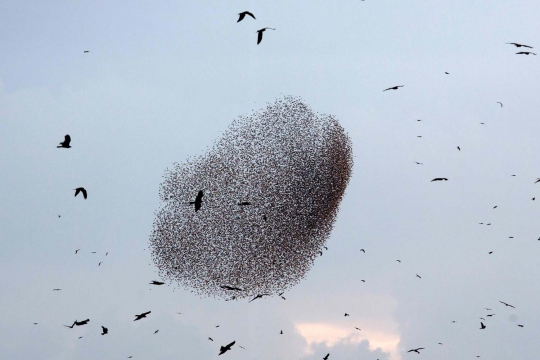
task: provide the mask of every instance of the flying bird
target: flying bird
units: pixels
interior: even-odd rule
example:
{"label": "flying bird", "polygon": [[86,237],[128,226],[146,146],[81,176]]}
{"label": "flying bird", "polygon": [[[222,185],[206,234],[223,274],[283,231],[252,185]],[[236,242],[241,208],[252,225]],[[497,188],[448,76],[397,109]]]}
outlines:
{"label": "flying bird", "polygon": [[108,328],[107,328],[103,326],[100,327],[102,327],[102,331],[101,335],[109,334],[108,333]]}
{"label": "flying bird", "polygon": [[151,283],[148,284],[155,285],[162,285],[165,283],[163,282],[153,280]]}
{"label": "flying bird", "polygon": [[60,291],[62,289],[56,288],[58,289],[53,289],[53,291]]}
{"label": "flying bird", "polygon": [[446,178],[433,178],[435,179],[431,180],[431,182],[436,181],[440,181],[445,180],[443,181],[448,181],[448,179]]}
{"label": "flying bird", "polygon": [[265,27],[267,28],[265,28],[258,30],[257,31],[258,35],[257,46],[262,40],[263,36],[263,32],[268,29],[275,30],[277,29],[273,28]]}
{"label": "flying bird", "polygon": [[511,44],[519,48],[520,47],[533,48],[532,46],[524,45],[525,44],[513,43],[505,43],[507,44]]}
{"label": "flying bird", "polygon": [[245,11],[243,12],[238,14],[239,16],[239,18],[237,22],[238,22],[242,21],[245,17],[247,15],[251,16],[254,19],[256,19],[254,15],[250,12],[249,11]]}
{"label": "flying bird", "polygon": [[324,358],[323,356],[323,360],[328,360],[329,356],[329,352]]}
{"label": "flying bird", "polygon": [[80,187],[73,190],[76,190],[74,197],[75,195],[75,197],[80,193],[84,194],[83,195],[84,199],[87,199],[87,191],[82,187]]}
{"label": "flying bird", "polygon": [[194,202],[190,202],[190,205],[195,205],[195,212],[197,212],[201,207],[202,203],[202,199],[204,195],[202,190],[200,190]]}
{"label": "flying bird", "polygon": [[155,331],[154,334],[157,334],[159,331],[159,329]]}
{"label": "flying bird", "polygon": [[423,165],[423,163],[418,162],[414,162],[419,165]]}
{"label": "flying bird", "polygon": [[71,326],[63,325],[66,327],[73,328],[75,326],[80,326],[88,324],[89,320],[90,319],[85,319],[87,320],[79,321],[75,320],[73,324]]}
{"label": "flying bird", "polygon": [[540,182],[540,178],[537,178],[535,182],[533,183],[535,184],[539,182]]}
{"label": "flying bird", "polygon": [[383,93],[384,91],[393,90],[398,90],[398,88],[403,87],[405,86],[403,85],[399,85],[397,86],[391,87],[384,90],[383,89]]}
{"label": "flying bird", "polygon": [[237,204],[241,206],[251,205],[251,203],[249,202],[241,202]]}
{"label": "flying bird", "polygon": [[417,349],[412,349],[406,352],[415,352],[419,354],[420,354],[419,350],[423,350],[425,348],[415,348]]}
{"label": "flying bird", "polygon": [[396,261],[401,263],[401,260],[396,260]]}
{"label": "flying bird", "polygon": [[71,139],[70,135],[66,134],[63,142],[60,142],[60,145],[56,147],[59,148],[71,148],[70,144],[71,140]]}
{"label": "flying bird", "polygon": [[248,302],[249,303],[255,300],[264,297],[262,296],[267,296],[271,295],[266,293],[264,294],[260,294],[256,295],[253,299]]}
{"label": "flying bird", "polygon": [[525,326],[521,324],[518,324],[516,325],[523,328]]}
{"label": "flying bird", "polygon": [[283,334],[283,331],[281,329],[280,334]]}
{"label": "flying bird", "polygon": [[485,329],[486,327],[483,323],[482,321],[481,324],[481,328],[479,329]]}
{"label": "flying bird", "polygon": [[220,353],[217,355],[221,355],[230,350],[231,350],[232,347],[235,343],[235,341],[234,341],[229,344],[225,346],[221,346],[220,349]]}
{"label": "flying bird", "polygon": [[75,254],[77,254],[80,249],[76,249]]}
{"label": "flying bird", "polygon": [[207,338],[211,341],[214,341],[211,337]]}
{"label": "flying bird", "polygon": [[536,55],[538,54],[532,52],[528,52],[522,51],[524,52],[518,52],[515,54],[531,55],[529,54]]}
{"label": "flying bird", "polygon": [[347,313],[346,313],[343,315],[346,317],[351,315]]}
{"label": "flying bird", "polygon": [[103,262],[99,262],[98,266],[100,266],[102,263]]}
{"label": "flying bird", "polygon": [[457,146],[457,149],[460,151],[461,150],[459,146]]}
{"label": "flying bird", "polygon": [[496,102],[499,104],[500,104],[501,107],[503,107],[503,104],[500,102]]}
{"label": "flying bird", "polygon": [[151,311],[150,311],[137,315],[134,316],[137,317],[133,320],[136,321],[146,317],[147,315],[151,313]]}
{"label": "flying bird", "polygon": [[363,249],[361,249],[359,250],[365,253],[365,250]]}
{"label": "flying bird", "polygon": [[419,278],[421,278],[421,276],[417,274],[415,275]]}
{"label": "flying bird", "polygon": [[449,72],[445,72],[445,74],[449,74]]}
{"label": "flying bird", "polygon": [[89,51],[87,50],[85,50],[84,53],[89,53]]}
{"label": "flying bird", "polygon": [[222,285],[221,288],[228,290],[235,291],[243,291],[243,289],[239,288],[226,285]]}
{"label": "flying bird", "polygon": [[361,329],[357,327],[355,327],[356,330],[361,331]]}
{"label": "flying bird", "polygon": [[500,301],[498,301],[506,306],[510,307],[515,308],[515,307],[507,303]]}

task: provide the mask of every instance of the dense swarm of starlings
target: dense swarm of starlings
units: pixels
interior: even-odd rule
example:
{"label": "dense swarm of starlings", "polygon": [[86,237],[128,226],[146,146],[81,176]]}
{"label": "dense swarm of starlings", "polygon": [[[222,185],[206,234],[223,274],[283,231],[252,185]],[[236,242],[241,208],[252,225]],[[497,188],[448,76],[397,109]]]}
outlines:
{"label": "dense swarm of starlings", "polygon": [[351,141],[334,116],[317,114],[298,97],[285,97],[248,116],[242,116],[236,119],[207,153],[166,170],[160,189],[161,208],[157,211],[149,241],[153,260],[162,278],[191,290],[198,295],[229,299],[239,299],[262,294],[273,295],[282,292],[299,283],[312,266],[316,257],[320,255],[333,227],[340,203],[351,175],[353,162]]}

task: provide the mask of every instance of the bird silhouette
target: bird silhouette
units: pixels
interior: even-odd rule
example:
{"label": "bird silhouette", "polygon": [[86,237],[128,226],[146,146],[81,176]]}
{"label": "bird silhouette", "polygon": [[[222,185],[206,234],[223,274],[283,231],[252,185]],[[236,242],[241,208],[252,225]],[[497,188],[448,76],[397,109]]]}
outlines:
{"label": "bird silhouette", "polygon": [[280,334],[283,334],[283,331],[281,329]]}
{"label": "bird silhouette", "polygon": [[523,329],[524,325],[520,324],[517,324],[518,327],[522,327]]}
{"label": "bird silhouette", "polygon": [[485,329],[486,327],[483,323],[482,321],[481,324],[481,328],[479,329]]}
{"label": "bird silhouette", "polygon": [[204,195],[202,190],[201,189],[198,193],[197,197],[196,197],[195,201],[189,203],[192,205],[194,204],[195,206],[195,212],[196,212],[201,209],[202,203],[202,199]]}
{"label": "bird silhouette", "polygon": [[485,316],[490,317],[491,317],[495,315],[496,314],[489,314]]}
{"label": "bird silhouette", "polygon": [[157,334],[159,331],[159,329],[155,331],[154,334]]}
{"label": "bird silhouette", "polygon": [[500,301],[498,301],[508,307],[516,308],[514,306],[504,302]]}
{"label": "bird silhouette", "polygon": [[499,104],[500,104],[501,107],[503,107],[503,104],[500,102],[496,102]]}
{"label": "bird silhouette", "polygon": [[403,85],[400,85],[396,86],[390,87],[382,91],[385,92],[383,91],[394,90],[398,90],[398,88],[403,87],[405,86]]}
{"label": "bird silhouette", "polygon": [[99,262],[98,266],[100,266],[102,263],[103,262]]}
{"label": "bird silhouette", "polygon": [[529,54],[536,55],[538,54],[532,52],[528,52],[522,51],[524,52],[518,52],[515,54],[531,55]]}
{"label": "bird silhouette", "polygon": [[253,299],[248,302],[249,303],[255,300],[264,297],[262,296],[267,296],[271,295],[266,293],[264,294],[260,294],[256,295]]}
{"label": "bird silhouette", "polygon": [[457,146],[457,149],[460,151],[461,150],[459,146]]}
{"label": "bird silhouette", "polygon": [[62,289],[56,288],[58,289],[53,289],[53,291],[60,291]]}
{"label": "bird silhouette", "polygon": [[449,180],[446,178],[433,178],[435,179],[431,180],[431,182],[436,181],[444,181],[442,180],[447,181]]}
{"label": "bird silhouette", "polygon": [[85,50],[84,53],[89,53],[89,51],[87,50]]}
{"label": "bird silhouette", "polygon": [[365,253],[365,250],[363,249],[361,249],[359,250]]}
{"label": "bird silhouette", "polygon": [[82,187],[80,187],[73,190],[76,190],[74,197],[75,195],[75,197],[80,193],[84,194],[83,195],[84,199],[87,199],[87,191]]}
{"label": "bird silhouette", "polygon": [[511,44],[519,48],[519,47],[534,48],[531,46],[526,45],[522,44],[516,43],[511,42],[513,43],[505,43],[507,44]]}
{"label": "bird silhouette", "polygon": [[77,254],[80,249],[76,249],[75,254]]}
{"label": "bird silhouette", "polygon": [[100,327],[102,327],[102,331],[101,335],[109,334],[108,333],[108,328],[107,328],[103,326]]}
{"label": "bird silhouette", "polygon": [[416,277],[417,277],[421,279],[421,276],[417,274],[416,273]]}
{"label": "bird silhouette", "polygon": [[235,343],[235,341],[234,341],[229,344],[225,346],[221,346],[220,349],[220,353],[217,355],[221,355],[230,350],[231,350],[232,347]]}
{"label": "bird silhouette", "polygon": [[38,325],[40,323],[33,323],[34,325]]}
{"label": "bird silhouette", "polygon": [[243,291],[243,289],[239,288],[226,285],[222,285],[221,288],[228,290],[235,291]]}
{"label": "bird silhouette", "polygon": [[271,28],[268,27],[258,30],[257,31],[258,34],[257,45],[261,43],[263,36],[263,32],[267,30],[267,29],[276,30],[275,28]]}
{"label": "bird silhouette", "polygon": [[241,202],[237,204],[241,206],[251,205],[251,203],[249,202]]}
{"label": "bird silhouette", "polygon": [[414,162],[419,165],[423,165],[423,163],[418,162]]}
{"label": "bird silhouette", "polygon": [[153,280],[151,283],[148,284],[155,285],[162,285],[165,283],[163,282]]}
{"label": "bird silhouette", "polygon": [[245,17],[247,15],[251,16],[254,19],[256,19],[254,15],[250,12],[249,11],[245,11],[243,12],[238,14],[239,16],[239,18],[237,22],[238,22],[242,21]]}
{"label": "bird silhouette", "polygon": [[63,325],[66,327],[73,328],[75,326],[80,326],[88,324],[89,320],[90,319],[85,319],[87,320],[79,321],[75,320],[73,324],[71,326]]}
{"label": "bird silhouette", "polygon": [[207,338],[211,341],[214,341],[211,337]]}
{"label": "bird silhouette", "polygon": [[346,313],[343,315],[346,317],[351,315],[347,313]]}
{"label": "bird silhouette", "polygon": [[425,348],[415,348],[417,349],[412,349],[406,352],[415,352],[419,354],[420,354],[419,350],[423,350]]}
{"label": "bird silhouette", "polygon": [[401,260],[396,260],[396,261],[401,263]]}
{"label": "bird silhouette", "polygon": [[324,358],[323,356],[323,360],[328,360],[330,354],[328,353]]}
{"label": "bird silhouette", "polygon": [[535,184],[539,182],[540,182],[540,178],[537,178],[535,182],[533,183]]}
{"label": "bird silhouette", "polygon": [[150,311],[137,315],[134,316],[137,317],[133,320],[135,321],[139,320],[143,318],[146,318],[147,315],[151,313],[151,311]]}
{"label": "bird silhouette", "polygon": [[445,74],[449,74],[449,72],[445,72]]}
{"label": "bird silhouette", "polygon": [[56,147],[59,148],[71,148],[70,144],[71,140],[71,139],[70,135],[66,134],[63,142],[60,142],[60,145]]}

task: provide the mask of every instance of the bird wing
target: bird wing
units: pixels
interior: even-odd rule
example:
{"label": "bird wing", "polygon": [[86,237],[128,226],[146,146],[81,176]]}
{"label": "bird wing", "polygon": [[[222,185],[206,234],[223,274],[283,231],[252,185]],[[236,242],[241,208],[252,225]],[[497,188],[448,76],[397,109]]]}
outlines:
{"label": "bird wing", "polygon": [[263,31],[261,30],[257,31],[258,33],[258,37],[257,44],[261,44],[260,43],[262,40],[263,35]]}
{"label": "bird wing", "polygon": [[250,16],[254,19],[256,19],[255,16],[251,13],[247,11],[244,13]]}
{"label": "bird wing", "polygon": [[239,22],[243,20],[245,16],[245,13],[240,13],[239,16],[239,18],[237,22]]}
{"label": "bird wing", "polygon": [[65,140],[64,141],[66,145],[66,146],[70,146],[69,145],[71,141],[71,139],[70,135],[66,134],[65,136]]}
{"label": "bird wing", "polygon": [[76,197],[79,193],[80,192],[80,188],[75,189],[76,191],[74,196]]}
{"label": "bird wing", "polygon": [[527,48],[534,48],[532,46],[524,45],[520,45]]}
{"label": "bird wing", "polygon": [[201,202],[204,195],[203,191],[201,189],[198,193],[198,194],[195,201],[197,202]]}
{"label": "bird wing", "polygon": [[141,315],[145,316],[151,313],[151,311],[147,311],[149,312],[142,313]]}
{"label": "bird wing", "polygon": [[235,343],[235,341],[231,342],[230,344],[226,345],[226,348],[230,349]]}
{"label": "bird wing", "polygon": [[87,191],[83,188],[81,188],[81,191],[83,195],[84,199],[87,199]]}

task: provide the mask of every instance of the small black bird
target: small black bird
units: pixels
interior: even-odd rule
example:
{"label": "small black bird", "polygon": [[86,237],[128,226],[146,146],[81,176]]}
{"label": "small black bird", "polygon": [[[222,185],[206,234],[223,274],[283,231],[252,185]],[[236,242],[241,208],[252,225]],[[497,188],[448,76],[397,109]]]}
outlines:
{"label": "small black bird", "polygon": [[146,317],[147,315],[151,313],[151,311],[150,311],[137,315],[134,316],[137,318],[133,320],[136,321]]}
{"label": "small black bird", "polygon": [[539,182],[540,182],[540,178],[537,178],[535,182],[533,183],[535,184]]}
{"label": "small black bird", "polygon": [[357,327],[355,327],[355,329],[361,331],[361,329]]}
{"label": "small black bird", "polygon": [[283,331],[281,329],[280,334],[283,334]]}
{"label": "small black bird", "polygon": [[251,205],[251,203],[249,202],[241,202],[237,204],[241,206]]}
{"label": "small black bird", "polygon": [[71,139],[70,135],[65,134],[65,140],[62,142],[60,142],[60,145],[56,147],[58,148],[71,148],[70,144],[71,140]]}
{"label": "small black bird", "polygon": [[443,181],[448,181],[448,179],[446,178],[436,178],[432,180],[431,181],[431,182],[436,181],[440,181],[445,180]]}
{"label": "small black bird", "polygon": [[417,274],[416,275],[417,277],[421,279],[421,276]]}
{"label": "small black bird", "polygon": [[396,260],[396,261],[401,263],[401,260]]}
{"label": "small black bird", "polygon": [[459,146],[457,146],[457,149],[460,151],[461,150]]}
{"label": "small black bird", "polygon": [[383,92],[389,90],[398,90],[398,88],[403,87],[405,86],[403,85],[399,85],[397,86],[391,87],[384,90],[383,91]]}
{"label": "small black bird", "polygon": [[165,283],[163,282],[153,280],[151,283],[148,284],[155,285],[162,285]]}
{"label": "small black bird", "polygon": [[85,319],[87,320],[79,321],[75,320],[73,324],[70,326],[63,325],[66,327],[73,328],[75,326],[80,326],[88,324],[89,320],[90,319]]}
{"label": "small black bird", "polygon": [[253,299],[248,302],[249,303],[255,300],[263,297],[264,296],[268,296],[271,294],[266,294],[267,293],[263,294],[259,294],[253,298]]}
{"label": "small black bird", "polygon": [[257,46],[262,40],[263,36],[263,32],[268,29],[275,30],[277,29],[273,28],[265,27],[267,28],[265,28],[258,30],[257,31],[258,35]]}
{"label": "small black bird", "polygon": [[254,19],[256,19],[254,15],[250,12],[249,11],[245,11],[243,12],[238,14],[239,16],[239,18],[237,22],[239,22],[243,20],[246,15],[248,15],[252,17]]}
{"label": "small black bird", "polygon": [[157,334],[159,331],[159,329],[155,331],[154,334]]}
{"label": "small black bird", "polygon": [[525,325],[518,324],[516,325],[523,328],[524,326]]}
{"label": "small black bird", "polygon": [[89,53],[89,51],[85,50],[84,53]]}
{"label": "small black bird", "polygon": [[328,360],[329,356],[329,352],[324,358],[323,356],[323,360]]}
{"label": "small black bird", "polygon": [[485,316],[490,317],[491,317],[495,315],[496,314],[489,314]]}
{"label": "small black bird", "polygon": [[531,55],[529,54],[536,55],[538,54],[531,52],[517,52],[516,54]]}
{"label": "small black bird", "polygon": [[56,288],[58,289],[53,289],[53,291],[60,291],[62,289]]}
{"label": "small black bird", "polygon": [[235,291],[243,291],[243,289],[239,288],[226,285],[222,285],[221,288],[228,290]]}
{"label": "small black bird", "polygon": [[80,249],[76,249],[75,254],[77,254]]}
{"label": "small black bird", "polygon": [[365,250],[363,249],[361,249],[359,250],[365,253]]}
{"label": "small black bird", "polygon": [[506,306],[510,307],[515,308],[515,307],[507,303],[500,301],[498,301]]}
{"label": "small black bird", "polygon": [[486,327],[483,323],[482,321],[481,324],[481,328],[479,329],[485,329]]}
{"label": "small black bird", "polygon": [[202,199],[204,195],[202,190],[200,190],[194,202],[190,202],[191,205],[195,204],[195,212],[197,212],[201,207],[202,203]]}
{"label": "small black bird", "polygon": [[214,341],[211,337],[207,338],[211,341]]}
{"label": "small black bird", "polygon": [[510,44],[514,45],[519,48],[519,47],[534,48],[532,47],[527,45],[515,43],[507,43],[505,44]]}
{"label": "small black bird", "polygon": [[107,328],[103,326],[100,327],[102,327],[102,331],[101,335],[109,334],[108,333],[108,328]]}
{"label": "small black bird", "polygon": [[73,190],[77,190],[76,191],[74,196],[76,197],[80,192],[83,194],[84,199],[87,199],[87,191],[82,187],[80,187]]}
{"label": "small black bird", "polygon": [[503,106],[504,105],[500,102],[496,102],[499,103],[502,108]]}
{"label": "small black bird", "polygon": [[346,317],[351,315],[347,313],[346,313],[343,315]]}
{"label": "small black bird", "polygon": [[217,355],[221,355],[230,350],[231,350],[232,347],[235,343],[235,341],[234,341],[229,344],[225,346],[221,346],[220,349],[220,353]]}
{"label": "small black bird", "polygon": [[412,349],[407,352],[415,352],[419,354],[420,354],[419,350],[425,349],[423,348],[415,348],[417,349]]}
{"label": "small black bird", "polygon": [[414,162],[419,165],[423,165],[423,163],[418,162]]}

